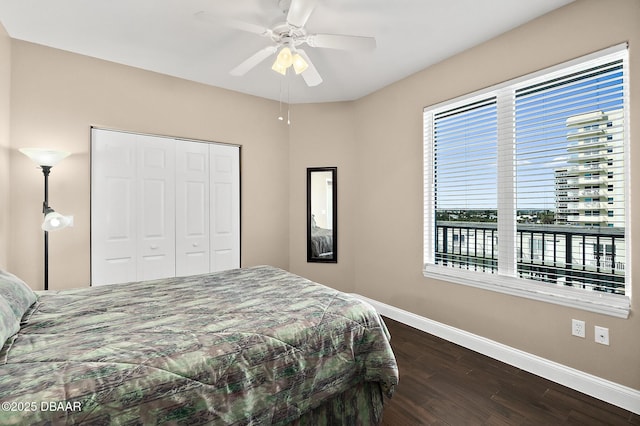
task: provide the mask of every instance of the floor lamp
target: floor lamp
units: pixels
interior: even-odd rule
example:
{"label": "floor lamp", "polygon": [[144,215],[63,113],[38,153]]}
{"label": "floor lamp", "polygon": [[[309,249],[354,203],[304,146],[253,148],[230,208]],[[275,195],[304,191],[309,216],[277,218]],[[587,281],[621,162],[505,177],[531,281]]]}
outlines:
{"label": "floor lamp", "polygon": [[48,290],[48,232],[69,226],[73,226],[73,216],[64,216],[54,211],[48,204],[48,178],[52,167],[71,154],[69,152],[37,148],[22,148],[19,151],[27,156],[40,167],[44,176],[44,195],[43,208],[44,220],[41,227],[44,232],[44,290]]}

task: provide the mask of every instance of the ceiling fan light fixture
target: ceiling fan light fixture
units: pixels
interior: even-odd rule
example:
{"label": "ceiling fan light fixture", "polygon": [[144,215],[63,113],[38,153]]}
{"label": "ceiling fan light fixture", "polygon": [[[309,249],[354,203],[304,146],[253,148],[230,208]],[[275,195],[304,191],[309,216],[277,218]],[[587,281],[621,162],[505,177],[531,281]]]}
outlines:
{"label": "ceiling fan light fixture", "polygon": [[[323,80],[310,57],[300,47],[304,44],[313,48],[324,48],[348,51],[370,51],[376,48],[376,41],[374,37],[340,34],[309,33],[305,27],[319,0],[270,0],[277,2],[279,8],[286,17],[285,22],[280,22],[270,28],[250,23],[228,19],[219,20],[212,16],[209,21],[222,24],[269,39],[271,43],[255,53],[230,71],[231,75],[242,76],[271,56],[276,55],[275,60],[272,64],[272,70],[286,77],[288,68],[293,66],[295,73],[301,76],[307,86],[314,87],[321,84]],[[196,13],[197,17],[206,19],[205,13]]]}
{"label": "ceiling fan light fixture", "polygon": [[309,66],[307,62],[305,60],[300,54],[296,53],[293,57],[293,67],[296,74],[300,74],[305,71],[308,67]]}
{"label": "ceiling fan light fixture", "polygon": [[277,56],[277,57],[272,66],[273,70],[283,75],[286,75],[287,70],[294,62],[294,58],[290,49],[291,48],[284,46],[280,51]]}

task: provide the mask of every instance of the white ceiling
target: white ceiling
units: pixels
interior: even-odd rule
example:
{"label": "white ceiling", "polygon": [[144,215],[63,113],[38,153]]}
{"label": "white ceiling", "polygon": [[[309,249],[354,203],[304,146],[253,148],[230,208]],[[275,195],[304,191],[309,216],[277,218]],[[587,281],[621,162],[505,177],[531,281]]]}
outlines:
{"label": "white ceiling", "polygon": [[231,76],[228,71],[270,43],[270,39],[236,29],[204,22],[195,15],[202,10],[209,16],[224,19],[233,19],[268,27],[284,21],[285,17],[276,0],[0,0],[0,20],[11,37],[236,91],[276,100],[280,98],[283,81],[284,102],[299,103],[340,101],[357,99],[453,55],[485,41],[572,1],[562,0],[319,0],[306,25],[306,32],[374,36],[378,45],[373,52],[354,52],[306,47],[306,51],[325,82],[315,87],[307,87],[300,76],[290,75],[284,78],[270,69],[273,60],[266,60],[242,77]]}

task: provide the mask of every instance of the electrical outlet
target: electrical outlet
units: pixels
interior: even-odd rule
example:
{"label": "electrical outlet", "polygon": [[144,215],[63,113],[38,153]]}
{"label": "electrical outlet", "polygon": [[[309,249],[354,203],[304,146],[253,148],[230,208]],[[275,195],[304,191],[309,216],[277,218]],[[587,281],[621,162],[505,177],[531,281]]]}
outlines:
{"label": "electrical outlet", "polygon": [[572,319],[572,335],[578,337],[585,338],[585,322],[581,320]]}
{"label": "electrical outlet", "polygon": [[604,327],[596,326],[594,327],[595,337],[595,342],[601,344],[605,345],[609,345],[609,329]]}

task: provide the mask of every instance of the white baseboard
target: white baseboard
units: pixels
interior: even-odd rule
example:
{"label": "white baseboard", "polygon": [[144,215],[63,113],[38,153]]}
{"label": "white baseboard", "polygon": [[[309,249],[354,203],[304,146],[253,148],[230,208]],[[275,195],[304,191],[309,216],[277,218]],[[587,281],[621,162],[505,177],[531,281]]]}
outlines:
{"label": "white baseboard", "polygon": [[640,391],[595,376],[485,338],[380,302],[353,293],[354,296],[371,304],[380,314],[446,340],[552,381],[573,389],[640,415]]}

